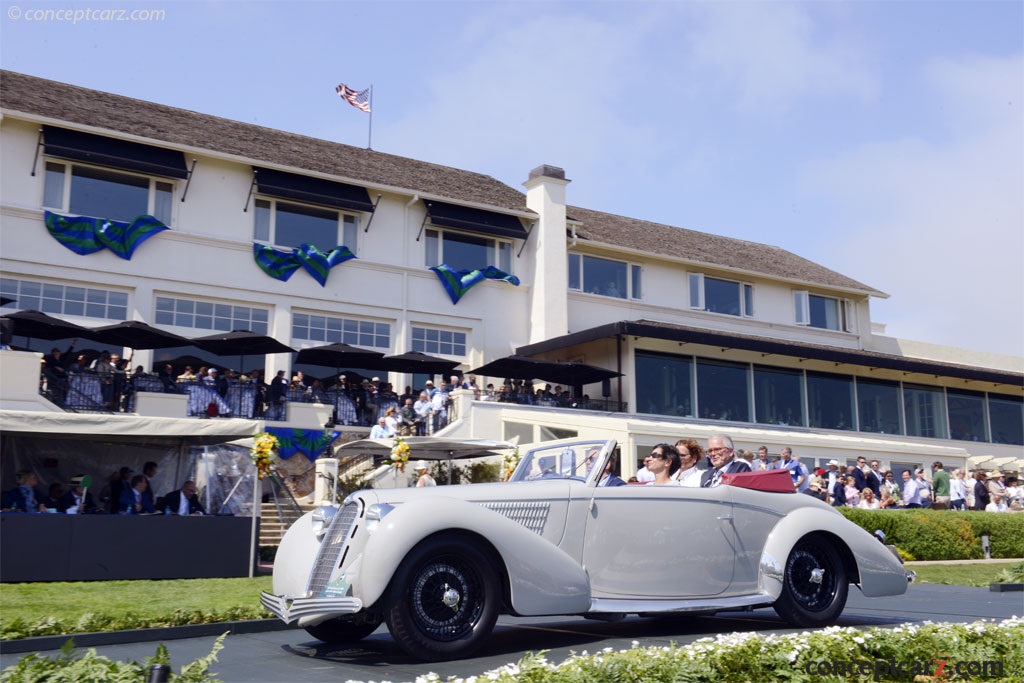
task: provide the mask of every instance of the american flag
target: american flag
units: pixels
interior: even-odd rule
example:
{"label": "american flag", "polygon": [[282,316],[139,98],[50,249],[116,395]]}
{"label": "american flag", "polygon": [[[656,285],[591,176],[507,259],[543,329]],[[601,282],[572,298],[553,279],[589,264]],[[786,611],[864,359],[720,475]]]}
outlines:
{"label": "american flag", "polygon": [[353,106],[367,113],[371,112],[369,100],[370,87],[360,92],[358,92],[344,84],[340,84],[336,87],[336,91],[340,97],[347,101]]}

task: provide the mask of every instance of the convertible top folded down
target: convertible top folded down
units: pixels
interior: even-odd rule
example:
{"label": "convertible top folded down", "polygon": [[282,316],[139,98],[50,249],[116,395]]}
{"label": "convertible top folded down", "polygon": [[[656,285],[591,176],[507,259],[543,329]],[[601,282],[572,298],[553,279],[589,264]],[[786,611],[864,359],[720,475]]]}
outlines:
{"label": "convertible top folded down", "polygon": [[794,493],[793,481],[789,470],[785,469],[773,470],[731,473],[722,475],[722,483],[737,487],[769,492]]}

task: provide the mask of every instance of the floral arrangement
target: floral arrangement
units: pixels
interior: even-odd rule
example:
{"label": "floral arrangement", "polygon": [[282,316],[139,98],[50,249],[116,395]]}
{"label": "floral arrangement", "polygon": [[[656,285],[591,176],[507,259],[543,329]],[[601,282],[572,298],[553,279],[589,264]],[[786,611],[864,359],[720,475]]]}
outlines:
{"label": "floral arrangement", "polygon": [[519,463],[522,457],[517,446],[512,452],[506,453],[503,459],[503,463],[505,471],[504,480],[509,480]]}
{"label": "floral arrangement", "polygon": [[393,446],[389,458],[384,462],[387,464],[397,468],[400,471],[404,473],[411,456],[411,449],[403,437],[395,437]]}
{"label": "floral arrangement", "polygon": [[264,432],[254,437],[254,443],[250,451],[251,458],[257,469],[259,479],[263,479],[277,459],[277,454],[279,446],[279,442],[277,438],[268,432]]}

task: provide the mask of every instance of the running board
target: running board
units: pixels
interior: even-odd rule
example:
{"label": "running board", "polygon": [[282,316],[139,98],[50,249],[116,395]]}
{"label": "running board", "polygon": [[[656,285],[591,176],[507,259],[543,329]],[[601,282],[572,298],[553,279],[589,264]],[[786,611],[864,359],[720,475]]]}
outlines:
{"label": "running board", "polygon": [[627,599],[592,598],[589,614],[679,613],[686,612],[699,612],[726,611],[771,605],[776,599],[767,593],[758,593],[749,595],[717,598],[713,597],[696,598],[687,600]]}

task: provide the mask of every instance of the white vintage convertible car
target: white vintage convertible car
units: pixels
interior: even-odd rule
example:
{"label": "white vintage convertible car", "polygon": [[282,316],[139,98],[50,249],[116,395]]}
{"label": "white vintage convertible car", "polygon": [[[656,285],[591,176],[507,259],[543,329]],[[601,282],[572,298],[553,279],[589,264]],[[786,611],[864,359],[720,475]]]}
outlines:
{"label": "white vintage convertible car", "polygon": [[[360,640],[385,622],[398,645],[413,658],[439,660],[466,657],[486,642],[498,616],[576,615],[613,620],[627,614],[710,613],[771,605],[784,620],[798,626],[820,626],[834,622],[842,612],[851,582],[869,597],[903,594],[909,577],[891,550],[827,505],[805,494],[757,490],[760,474],[714,488],[666,486],[598,486],[606,461],[614,455],[615,441],[562,440],[526,451],[508,483],[368,490],[352,493],[340,507],[323,507],[304,516],[289,529],[276,555],[272,594],[263,593],[261,603],[287,623],[295,621],[316,638],[333,644]],[[412,458],[432,456],[414,445]]]}

